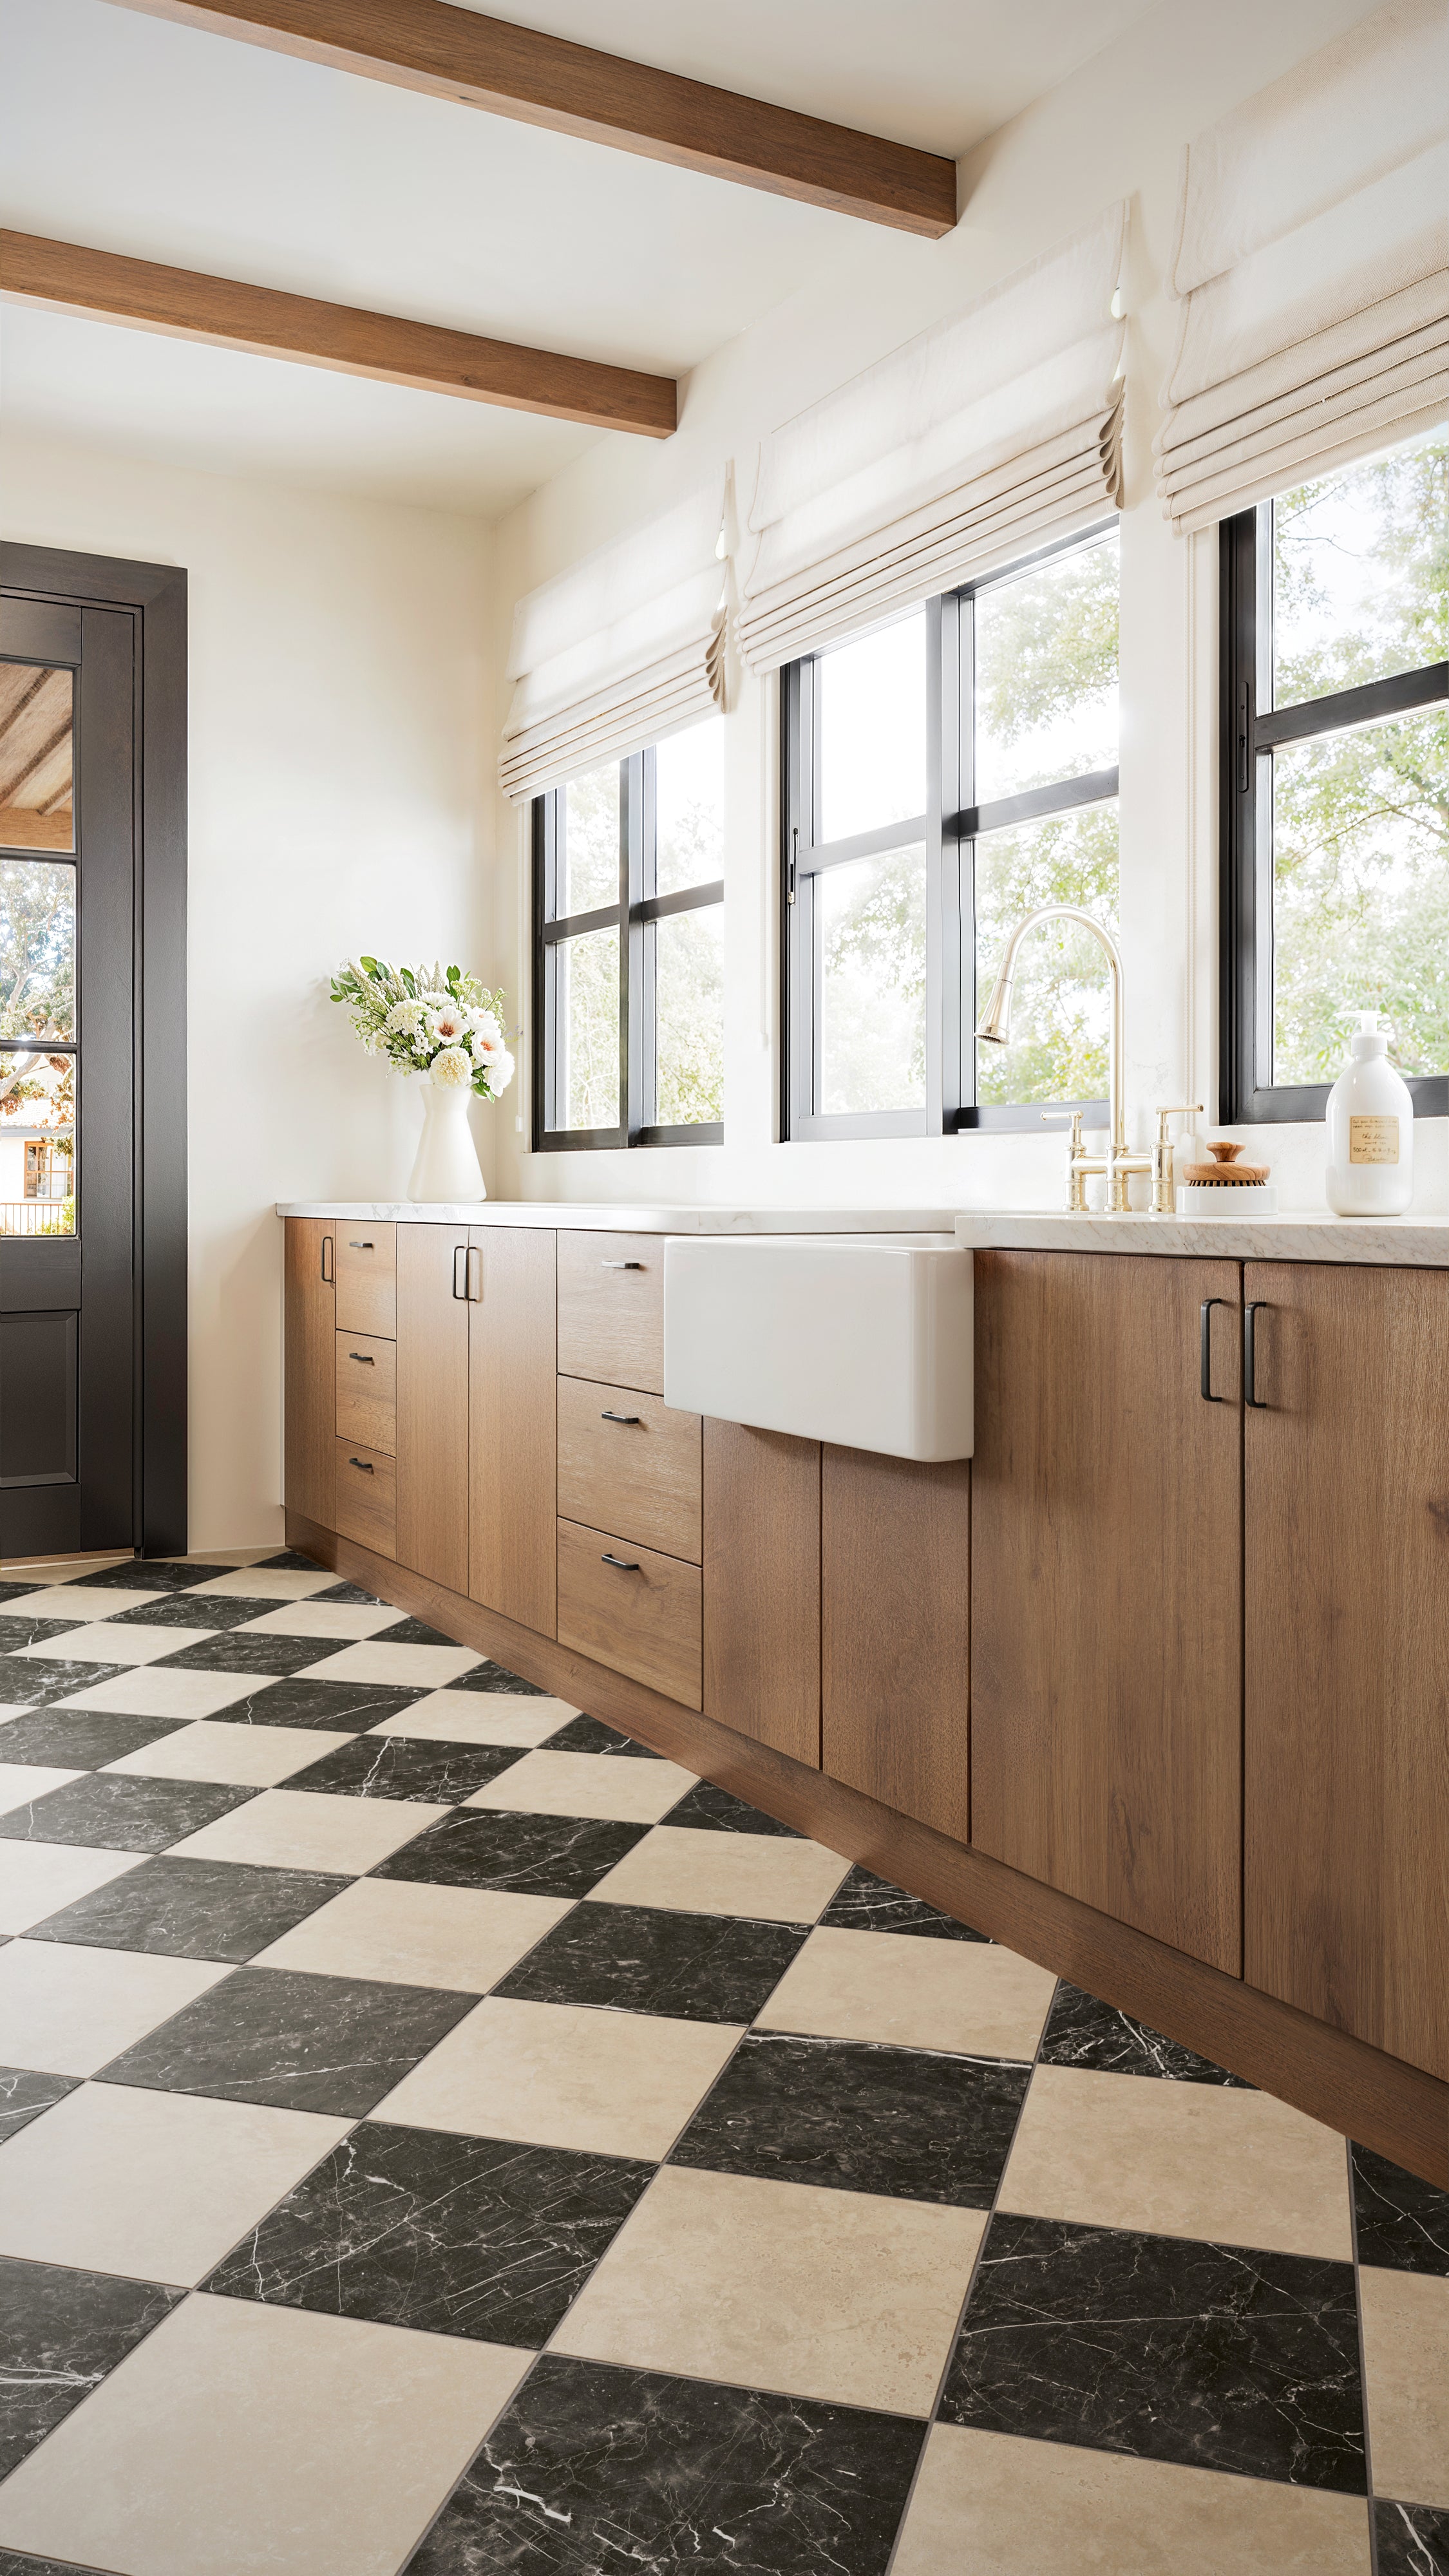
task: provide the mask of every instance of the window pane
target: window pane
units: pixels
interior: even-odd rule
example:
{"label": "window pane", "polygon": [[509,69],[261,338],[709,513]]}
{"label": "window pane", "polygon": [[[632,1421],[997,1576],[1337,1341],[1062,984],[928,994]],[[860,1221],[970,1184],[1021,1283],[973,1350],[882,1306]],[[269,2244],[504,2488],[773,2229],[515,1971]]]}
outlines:
{"label": "window pane", "polygon": [[[1020,953],[1013,989],[1012,1040],[1005,1046],[977,1041],[977,1098],[980,1105],[1102,1098],[1108,1087],[1111,969],[1096,940],[1073,925],[1048,923],[1030,936]],[[990,993],[1010,932],[1027,912],[1054,902],[1073,903],[1115,933],[1118,907],[1118,819],[1116,801],[980,836],[976,843],[977,971],[978,1004]]]}
{"label": "window pane", "polygon": [[71,852],[74,848],[72,756],[73,673],[15,662],[0,662],[0,846]]}
{"label": "window pane", "polygon": [[819,1112],[830,1114],[899,1110],[923,1105],[925,1098],[926,856],[920,845],[828,868],[815,876],[816,933],[821,961],[821,1058]]}
{"label": "window pane", "polygon": [[722,721],[715,719],[671,737],[659,745],[656,752],[656,783],[657,893],[663,895],[720,879],[724,872],[723,801],[724,734]]}
{"label": "window pane", "polygon": [[563,843],[558,870],[557,918],[619,904],[620,876],[620,768],[615,762],[568,782],[563,801]]}
{"label": "window pane", "polygon": [[663,1126],[715,1122],[723,1119],[724,1009],[723,905],[714,903],[697,911],[666,917],[656,925],[655,982],[656,1004],[656,1121]]}
{"label": "window pane", "polygon": [[558,1126],[571,1130],[614,1129],[620,1122],[619,933],[614,927],[558,943],[557,1023],[560,1053],[557,1081]]}
{"label": "window pane", "polygon": [[1118,754],[1118,619],[1119,547],[1116,533],[977,594],[975,609],[976,691],[976,800],[979,804],[1116,765]]}
{"label": "window pane", "polygon": [[0,859],[0,1039],[38,1037],[69,1040],[75,1037],[75,866],[43,860]]}
{"label": "window pane", "polygon": [[75,1234],[75,1058],[67,1056],[49,1058],[35,1052],[0,1050],[0,1236]]}
{"label": "window pane", "polygon": [[926,628],[924,611],[820,657],[816,675],[816,706],[820,740],[821,809],[817,836],[825,843],[923,815],[926,808]]}
{"label": "window pane", "polygon": [[1280,495],[1273,506],[1274,699],[1279,707],[1295,704],[1449,657],[1449,430],[1438,429],[1402,448]]}
{"label": "window pane", "polygon": [[1303,743],[1273,754],[1273,1075],[1276,1084],[1322,1083],[1338,1076],[1360,1009],[1379,1008],[1392,1027],[1390,1058],[1404,1074],[1449,1072],[1449,713],[1438,710]]}

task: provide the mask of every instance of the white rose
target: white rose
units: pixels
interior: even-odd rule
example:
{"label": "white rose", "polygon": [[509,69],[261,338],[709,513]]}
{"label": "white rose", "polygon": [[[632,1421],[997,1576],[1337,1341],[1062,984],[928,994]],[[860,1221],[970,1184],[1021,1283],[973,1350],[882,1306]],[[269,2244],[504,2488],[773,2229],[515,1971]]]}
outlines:
{"label": "white rose", "polygon": [[505,1048],[491,1055],[484,1066],[491,1096],[497,1096],[507,1087],[512,1078],[514,1070],[514,1058]]}
{"label": "white rose", "polygon": [[496,1047],[502,1044],[502,1030],[495,1016],[490,1012],[478,1009],[469,1015],[470,1030],[475,1041],[484,1041]]}
{"label": "white rose", "polygon": [[416,1001],[405,999],[394,1004],[386,1016],[385,1027],[391,1032],[409,1035],[415,1031],[422,1017],[422,1008]]}
{"label": "white rose", "polygon": [[431,1062],[431,1080],[437,1087],[450,1088],[471,1085],[474,1068],[466,1051],[460,1046],[446,1046]]}

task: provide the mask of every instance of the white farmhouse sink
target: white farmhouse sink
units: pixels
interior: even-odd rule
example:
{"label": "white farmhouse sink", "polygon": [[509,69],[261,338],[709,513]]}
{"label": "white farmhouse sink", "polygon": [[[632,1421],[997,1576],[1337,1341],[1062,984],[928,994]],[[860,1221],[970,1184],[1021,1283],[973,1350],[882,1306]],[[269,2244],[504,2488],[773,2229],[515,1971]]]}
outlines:
{"label": "white farmhouse sink", "polygon": [[664,1397],[668,1405],[764,1429],[921,1461],[969,1457],[973,1444],[973,1257],[948,1235],[671,1237],[664,1248]]}

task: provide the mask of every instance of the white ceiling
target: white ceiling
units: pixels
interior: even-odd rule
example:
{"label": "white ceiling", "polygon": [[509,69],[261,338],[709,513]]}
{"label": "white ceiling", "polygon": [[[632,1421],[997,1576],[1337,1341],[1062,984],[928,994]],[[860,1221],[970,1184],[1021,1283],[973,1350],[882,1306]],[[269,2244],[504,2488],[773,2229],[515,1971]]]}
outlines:
{"label": "white ceiling", "polygon": [[[0,0],[0,221],[34,232],[677,375],[745,328],[857,227],[851,219],[145,17],[107,0]],[[496,516],[557,470],[599,433],[465,402],[15,307],[4,311],[0,392],[6,423],[120,445],[185,464],[272,473]],[[956,156],[1059,80],[1145,10],[1141,0],[825,0],[646,0],[537,2],[506,13],[555,32]]]}

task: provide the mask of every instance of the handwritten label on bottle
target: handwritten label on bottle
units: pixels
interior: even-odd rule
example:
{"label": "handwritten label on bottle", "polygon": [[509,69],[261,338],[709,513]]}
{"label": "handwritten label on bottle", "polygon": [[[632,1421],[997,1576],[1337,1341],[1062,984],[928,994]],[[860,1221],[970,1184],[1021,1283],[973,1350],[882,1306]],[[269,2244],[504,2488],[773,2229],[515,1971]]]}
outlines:
{"label": "handwritten label on bottle", "polygon": [[1351,1164],[1397,1165],[1400,1160],[1398,1116],[1358,1114],[1349,1118],[1349,1159]]}

